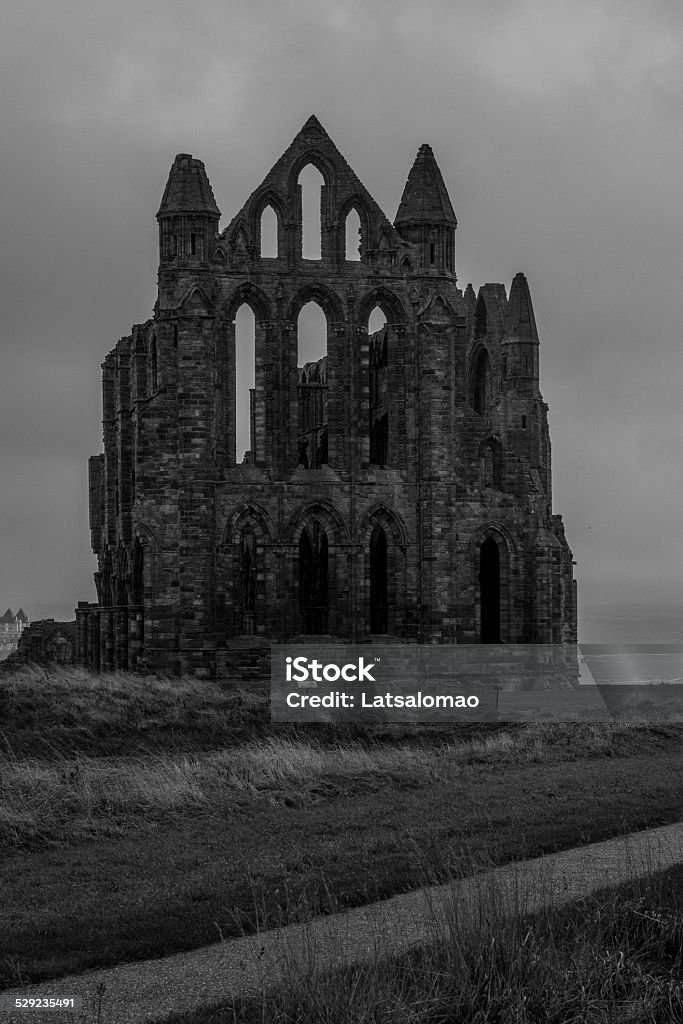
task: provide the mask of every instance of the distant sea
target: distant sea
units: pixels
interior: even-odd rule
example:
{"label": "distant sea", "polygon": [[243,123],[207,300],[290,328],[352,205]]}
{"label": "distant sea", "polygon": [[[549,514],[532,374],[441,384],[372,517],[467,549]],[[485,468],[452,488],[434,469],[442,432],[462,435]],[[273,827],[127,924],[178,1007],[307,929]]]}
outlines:
{"label": "distant sea", "polygon": [[683,604],[679,607],[675,603],[659,604],[632,603],[619,605],[582,606],[579,593],[579,643],[595,644],[683,644]]}

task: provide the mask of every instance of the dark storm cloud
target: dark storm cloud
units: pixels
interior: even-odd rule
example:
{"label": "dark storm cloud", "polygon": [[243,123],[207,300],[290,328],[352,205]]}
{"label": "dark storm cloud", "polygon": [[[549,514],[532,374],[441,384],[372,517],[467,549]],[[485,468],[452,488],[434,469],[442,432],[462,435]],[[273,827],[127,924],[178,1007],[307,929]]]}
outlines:
{"label": "dark storm cloud", "polygon": [[152,313],[156,268],[156,210],[174,153],[191,151],[205,161],[225,225],[313,111],[391,218],[418,145],[432,144],[458,213],[458,271],[461,282],[510,281],[519,269],[529,277],[541,336],[542,390],[550,406],[555,500],[577,559],[581,609],[587,617],[592,603],[655,601],[670,609],[682,600],[679,512],[683,490],[680,448],[682,226],[680,210],[683,94],[681,14],[675,4],[425,0],[218,2],[41,3],[21,0],[4,13],[1,58],[2,138],[0,286],[2,290],[0,582],[5,604],[67,608],[93,594],[87,530],[86,460],[101,447],[100,364],[117,339]]}

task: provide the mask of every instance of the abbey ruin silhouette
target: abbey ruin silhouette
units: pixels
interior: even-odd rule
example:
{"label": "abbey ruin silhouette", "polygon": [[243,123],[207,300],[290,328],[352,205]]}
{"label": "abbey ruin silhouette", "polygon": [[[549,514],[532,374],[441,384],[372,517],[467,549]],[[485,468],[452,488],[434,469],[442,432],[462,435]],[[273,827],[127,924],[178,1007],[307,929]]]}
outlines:
{"label": "abbey ruin silhouette", "polygon": [[[576,641],[576,590],[562,518],[552,512],[550,446],[546,407],[539,389],[539,337],[525,275],[516,274],[508,296],[502,283],[459,289],[455,266],[456,216],[432,150],[424,144],[416,156],[392,225],[314,116],[310,118],[228,226],[219,233],[220,214],[202,161],[184,153],[175,158],[160,206],[158,297],[152,318],[121,339],[103,363],[104,452],[89,459],[91,541],[98,559],[96,603],[78,603],[78,660],[94,669],[139,668],[212,675],[240,662],[240,651],[299,638],[329,642],[413,641],[423,643],[568,643]],[[255,385],[250,394],[250,450],[244,460],[236,448],[235,316],[245,302],[255,316]],[[320,259],[303,258],[300,173],[311,164],[322,174]],[[319,304],[327,323],[321,358],[308,363],[299,355],[298,314],[309,301]],[[264,214],[277,219],[277,255],[262,255],[261,227]],[[360,223],[360,260],[346,258],[347,218]],[[382,330],[369,334],[370,315],[378,306],[387,320]]]}

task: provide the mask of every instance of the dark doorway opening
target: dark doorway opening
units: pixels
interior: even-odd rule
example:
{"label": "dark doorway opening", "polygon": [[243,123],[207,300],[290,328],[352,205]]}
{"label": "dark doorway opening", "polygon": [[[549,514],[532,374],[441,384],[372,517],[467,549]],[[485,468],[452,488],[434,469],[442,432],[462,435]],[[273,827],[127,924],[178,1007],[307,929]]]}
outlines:
{"label": "dark doorway opening", "polygon": [[481,629],[480,638],[482,643],[500,643],[500,556],[498,546],[493,538],[489,537],[483,543],[480,550],[480,570],[479,574],[481,615]]}
{"label": "dark doorway opening", "polygon": [[371,616],[371,633],[386,634],[388,630],[387,601],[387,542],[385,533],[382,527],[378,525],[373,530],[370,543],[370,594]]}
{"label": "dark doorway opening", "polygon": [[326,535],[317,522],[310,528],[305,528],[301,536],[299,546],[300,606],[303,634],[322,634],[328,632],[328,544]]}

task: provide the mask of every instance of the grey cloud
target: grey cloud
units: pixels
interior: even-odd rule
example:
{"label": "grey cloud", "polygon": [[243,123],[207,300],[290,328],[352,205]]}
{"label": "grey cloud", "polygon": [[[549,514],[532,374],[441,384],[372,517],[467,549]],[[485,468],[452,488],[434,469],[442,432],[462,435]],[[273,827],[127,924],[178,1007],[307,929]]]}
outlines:
{"label": "grey cloud", "polygon": [[52,4],[23,0],[4,15],[0,76],[4,107],[0,269],[0,426],[5,442],[0,469],[0,581],[6,604],[61,606],[93,594],[87,528],[87,455],[100,450],[99,366],[117,339],[151,314],[156,276],[156,211],[173,155],[186,150],[204,159],[226,224],[314,110],[388,216],[393,216],[417,146],[432,143],[458,214],[458,271],[461,282],[510,281],[519,269],[529,278],[542,338],[542,389],[550,407],[556,509],[563,513],[578,563],[580,608],[623,599],[626,584],[669,610],[680,595],[681,548],[677,523],[682,481],[675,450],[681,439],[680,384],[683,373],[680,288],[683,248],[680,211],[681,115],[683,90],[681,13],[677,4],[526,2],[500,3],[279,0],[190,5],[158,0]]}

